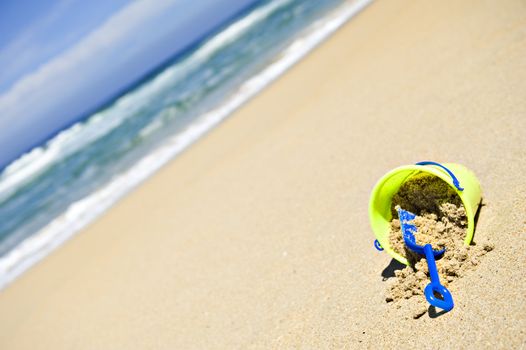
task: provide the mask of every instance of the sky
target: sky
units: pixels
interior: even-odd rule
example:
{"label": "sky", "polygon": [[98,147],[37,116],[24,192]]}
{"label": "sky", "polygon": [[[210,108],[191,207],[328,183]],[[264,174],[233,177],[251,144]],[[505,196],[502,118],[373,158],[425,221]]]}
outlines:
{"label": "sky", "polygon": [[259,0],[89,0],[1,0],[0,5],[0,168],[85,113],[91,110],[171,57],[245,8]]}

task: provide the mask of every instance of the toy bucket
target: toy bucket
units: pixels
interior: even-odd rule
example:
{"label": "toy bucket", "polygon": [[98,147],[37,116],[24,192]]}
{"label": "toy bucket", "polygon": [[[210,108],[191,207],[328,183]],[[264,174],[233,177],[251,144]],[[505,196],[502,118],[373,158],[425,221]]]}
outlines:
{"label": "toy bucket", "polygon": [[390,222],[392,218],[391,210],[392,198],[398,191],[402,184],[409,178],[418,173],[422,172],[436,176],[440,178],[451,186],[459,196],[465,208],[468,223],[464,243],[468,246],[471,242],[474,234],[475,218],[481,199],[481,190],[479,182],[475,175],[463,165],[452,163],[438,164],[440,163],[424,161],[413,165],[403,166],[396,168],[389,172],[380,179],[372,190],[369,206],[369,215],[371,225],[377,240],[375,242],[377,249],[384,250],[394,258],[404,264],[408,265],[407,259],[394,251],[390,246],[389,242]]}

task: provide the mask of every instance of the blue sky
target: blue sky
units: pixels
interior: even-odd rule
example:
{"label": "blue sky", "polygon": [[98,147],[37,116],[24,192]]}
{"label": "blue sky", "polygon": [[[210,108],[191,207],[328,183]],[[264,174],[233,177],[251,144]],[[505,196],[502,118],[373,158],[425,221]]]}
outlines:
{"label": "blue sky", "polygon": [[90,110],[209,31],[222,23],[236,13],[258,0],[149,0],[145,1],[109,0],[2,0],[0,7],[0,166],[17,157],[28,148],[69,123],[81,114]]}

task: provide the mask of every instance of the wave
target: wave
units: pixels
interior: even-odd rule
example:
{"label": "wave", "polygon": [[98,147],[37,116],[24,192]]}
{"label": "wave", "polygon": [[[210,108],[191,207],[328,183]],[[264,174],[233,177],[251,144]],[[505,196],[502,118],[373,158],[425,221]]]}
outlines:
{"label": "wave", "polygon": [[[275,80],[348,20],[368,5],[372,0],[349,1],[322,19],[315,22],[298,38],[285,49],[279,59],[272,63],[263,70],[243,83],[223,104],[199,117],[184,130],[168,139],[159,147],[144,157],[128,170],[115,177],[110,183],[81,200],[74,203],[62,214],[41,230],[24,241],[0,259],[0,288],[4,287],[24,271],[44,257],[94,220],[111,207],[121,198],[221,122],[242,105]],[[20,160],[22,169],[28,166],[29,159],[37,159],[44,151],[38,150]],[[235,30],[228,35],[221,40],[233,40]],[[72,134],[61,137],[66,140],[77,131],[68,131]],[[18,172],[15,163],[12,169],[5,172]],[[278,1],[269,4],[283,4],[289,1]],[[262,17],[265,13],[261,8],[257,14]],[[237,28],[246,28],[247,22]],[[126,104],[126,98],[117,103]],[[265,10],[270,13],[270,5]],[[158,81],[159,77],[152,81]]]}
{"label": "wave", "polygon": [[143,86],[119,98],[108,108],[91,116],[87,121],[77,123],[60,133],[44,145],[34,149],[13,162],[0,174],[0,203],[6,200],[20,188],[43,173],[55,164],[109,133],[118,127],[161,91],[165,90],[191,72],[199,67],[221,49],[241,36],[247,31],[284,6],[288,4],[293,0],[276,0],[256,9],[246,16],[232,24],[209,40],[183,60],[166,69]]}

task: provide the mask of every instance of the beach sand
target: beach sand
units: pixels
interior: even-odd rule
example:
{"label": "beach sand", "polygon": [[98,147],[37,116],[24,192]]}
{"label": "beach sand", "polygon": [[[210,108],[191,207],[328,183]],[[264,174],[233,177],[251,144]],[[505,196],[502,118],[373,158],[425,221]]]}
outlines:
{"label": "beach sand", "polygon": [[[159,349],[222,348],[525,348],[526,339],[526,242],[526,4],[522,1],[376,1],[293,69],[95,222],[0,293],[0,349]],[[385,303],[386,283],[381,274],[391,261],[389,255],[375,251],[367,212],[369,193],[376,181],[391,168],[424,160],[462,163],[474,171],[480,179],[485,197],[474,239],[488,238],[496,247],[482,259],[478,267],[449,287],[457,304],[451,313],[438,315],[432,312],[414,320],[406,310]]]}

